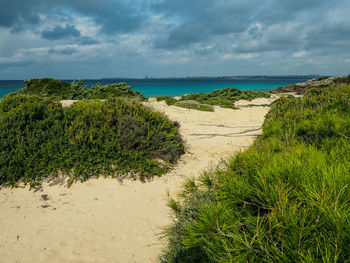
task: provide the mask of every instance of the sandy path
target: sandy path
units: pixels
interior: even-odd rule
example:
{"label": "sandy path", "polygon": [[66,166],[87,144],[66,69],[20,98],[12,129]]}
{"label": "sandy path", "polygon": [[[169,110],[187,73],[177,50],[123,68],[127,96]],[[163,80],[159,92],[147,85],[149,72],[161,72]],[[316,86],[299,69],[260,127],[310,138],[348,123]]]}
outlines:
{"label": "sandy path", "polygon": [[261,126],[269,107],[245,107],[239,110],[216,108],[214,113],[184,109],[153,102],[148,105],[167,114],[171,119],[179,122],[181,126],[180,131],[186,141],[189,152],[184,155],[176,167],[171,173],[144,184],[138,181],[126,181],[122,184],[116,180],[108,178],[92,179],[84,183],[73,184],[69,189],[63,185],[52,185],[44,184],[42,190],[35,192],[25,189],[12,189],[8,188],[0,190],[0,262],[128,262],[154,262],[162,247],[158,235],[163,227],[171,222],[166,204],[166,189],[175,194],[185,177],[198,175],[200,171],[218,163],[220,159],[249,146],[261,131]]}

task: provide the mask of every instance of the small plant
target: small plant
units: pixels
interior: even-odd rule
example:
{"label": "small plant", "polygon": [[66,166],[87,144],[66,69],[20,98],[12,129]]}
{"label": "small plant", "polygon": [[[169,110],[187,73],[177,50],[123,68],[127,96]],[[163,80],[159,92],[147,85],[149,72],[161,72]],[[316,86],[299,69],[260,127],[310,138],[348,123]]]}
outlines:
{"label": "small plant", "polygon": [[177,102],[173,105],[175,106],[189,109],[193,109],[203,111],[214,112],[214,107],[210,105],[205,104],[201,104],[196,101],[190,100],[182,100]]}
{"label": "small plant", "polygon": [[174,105],[177,101],[177,100],[171,97],[167,96],[158,96],[156,97],[157,101],[165,101],[167,105]]}

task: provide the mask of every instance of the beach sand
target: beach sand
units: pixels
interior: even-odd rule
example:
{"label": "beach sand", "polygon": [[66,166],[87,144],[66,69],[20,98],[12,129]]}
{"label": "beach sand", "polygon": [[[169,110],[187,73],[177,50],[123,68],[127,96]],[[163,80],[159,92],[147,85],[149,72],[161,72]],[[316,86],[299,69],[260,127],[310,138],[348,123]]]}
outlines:
{"label": "beach sand", "polygon": [[[121,182],[115,179],[107,178],[91,179],[83,183],[75,183],[68,189],[63,182],[44,183],[42,188],[36,192],[27,188],[4,188],[0,190],[0,262],[138,262],[155,262],[164,244],[164,240],[159,240],[162,229],[171,222],[170,209],[166,208],[168,190],[172,196],[179,190],[186,176],[199,176],[200,171],[216,166],[219,162],[238,151],[248,148],[261,132],[261,126],[269,107],[243,107],[238,110],[225,109],[215,106],[215,112],[204,112],[168,106],[163,102],[153,101],[145,104],[168,115],[171,120],[178,121],[181,126],[180,131],[186,143],[187,152],[169,174],[145,183],[139,181],[125,180]],[[265,99],[262,104],[267,104]]]}

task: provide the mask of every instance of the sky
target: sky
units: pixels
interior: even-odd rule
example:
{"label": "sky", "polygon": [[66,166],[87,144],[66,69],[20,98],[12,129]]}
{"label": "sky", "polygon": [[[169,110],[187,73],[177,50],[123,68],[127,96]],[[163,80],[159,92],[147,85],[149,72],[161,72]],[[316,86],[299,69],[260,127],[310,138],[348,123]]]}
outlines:
{"label": "sky", "polygon": [[350,74],[350,0],[153,0],[0,0],[0,79],[23,79],[48,77],[64,79],[131,77],[141,78],[148,77],[223,76],[246,75],[292,75],[296,74],[345,75]]}

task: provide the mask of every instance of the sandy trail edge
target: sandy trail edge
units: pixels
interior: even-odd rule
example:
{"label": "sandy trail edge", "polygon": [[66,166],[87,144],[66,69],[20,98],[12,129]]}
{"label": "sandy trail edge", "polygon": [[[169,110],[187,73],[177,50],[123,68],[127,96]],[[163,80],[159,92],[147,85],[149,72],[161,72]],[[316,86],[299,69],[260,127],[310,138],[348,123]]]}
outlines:
{"label": "sandy trail edge", "polygon": [[138,181],[124,181],[123,184],[114,179],[108,178],[92,179],[84,183],[73,184],[69,189],[61,185],[50,186],[44,183],[42,191],[35,192],[24,189],[14,189],[6,188],[0,190],[0,262],[155,262],[164,244],[158,239],[162,228],[172,222],[166,204],[167,199],[166,190],[174,194],[180,187],[186,176],[196,176],[204,169],[215,165],[222,159],[239,150],[249,147],[261,131],[261,126],[269,107],[245,107],[238,110],[225,109],[216,107],[214,113],[184,109],[152,101],[145,104],[164,113],[172,120],[178,121],[181,126],[180,131],[186,141],[189,152],[183,156],[174,170],[165,176],[143,184]]}

